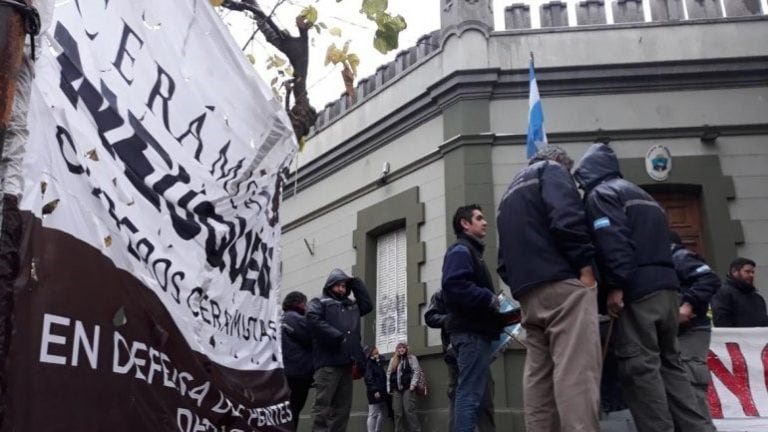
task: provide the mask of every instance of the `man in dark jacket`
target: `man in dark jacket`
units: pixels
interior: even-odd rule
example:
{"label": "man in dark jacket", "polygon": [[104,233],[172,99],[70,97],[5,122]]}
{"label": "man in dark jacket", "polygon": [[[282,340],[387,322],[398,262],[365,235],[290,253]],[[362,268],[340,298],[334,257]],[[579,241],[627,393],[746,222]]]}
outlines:
{"label": "man in dark jacket", "polygon": [[522,325],[526,330],[525,343],[527,349],[524,373],[524,401],[526,428],[532,431],[556,431],[562,428],[575,431],[597,431],[599,421],[601,355],[597,307],[597,287],[591,266],[594,253],[580,196],[569,171],[573,162],[560,147],[548,145],[541,148],[530,162],[513,180],[501,200],[497,221],[499,236],[499,273],[521,306],[523,316]]}
{"label": "man in dark jacket", "polygon": [[753,284],[756,263],[752,260],[745,258],[738,258],[731,263],[725,282],[712,301],[715,327],[768,327],[768,317],[765,300],[757,291]]}
{"label": "man in dark jacket", "polygon": [[[454,408],[458,371],[456,356],[450,343],[450,337],[446,329],[449,314],[442,297],[442,291],[438,290],[431,298],[424,316],[426,325],[431,328],[440,329],[441,338],[444,360],[448,368],[448,397],[450,402],[449,409],[449,432],[454,431]],[[493,377],[489,377],[483,397],[481,408],[477,422],[477,428],[479,432],[495,432],[494,406],[493,402],[494,384]]]}
{"label": "man in dark jacket", "polygon": [[284,369],[290,391],[290,405],[293,416],[294,429],[298,429],[299,415],[305,404],[309,389],[311,385],[313,372],[312,359],[312,338],[307,327],[305,315],[307,304],[307,298],[302,292],[294,291],[285,296],[282,306],[284,313],[281,326],[282,346]]}
{"label": "man in dark jacket", "polygon": [[696,406],[694,393],[680,359],[677,342],[679,306],[678,296],[679,284],[672,260],[667,221],[664,211],[650,195],[636,185],[622,178],[617,157],[611,148],[604,144],[595,144],[588,149],[575,172],[575,177],[585,192],[585,206],[597,252],[596,256],[601,278],[601,287],[607,290],[607,312],[617,320],[614,344],[625,400],[629,407],[639,431],[670,432],[675,430],[690,431],[708,431],[713,430]]}
{"label": "man in dark jacket", "polygon": [[680,283],[681,295],[679,310],[679,326],[678,339],[682,362],[693,388],[698,408],[713,428],[707,397],[710,378],[707,360],[711,338],[711,325],[707,314],[710,300],[716,293],[720,285],[720,281],[704,259],[684,246],[680,237],[676,232],[670,230],[670,238],[673,264]]}
{"label": "man in dark jacket", "polygon": [[453,228],[458,241],[447,249],[444,259],[442,273],[442,295],[451,318],[444,325],[457,358],[458,374],[458,381],[456,386],[454,419],[456,432],[473,432],[481,409],[483,399],[490,377],[491,341],[497,339],[503,327],[502,319],[498,311],[499,301],[489,272],[483,259],[484,244],[483,240],[486,234],[487,224],[479,205],[471,204],[457,209],[453,219]]}
{"label": "man in dark jacket", "polygon": [[[346,431],[352,400],[352,364],[363,366],[364,360],[360,338],[360,319],[373,309],[367,289],[360,278],[352,278],[339,269],[334,269],[330,274],[323,288],[323,295],[319,298],[313,298],[310,303],[307,315],[308,324],[313,337],[313,362],[315,370],[314,377],[316,393],[313,409],[313,432],[339,432]],[[354,296],[354,300],[350,299],[350,291]]]}

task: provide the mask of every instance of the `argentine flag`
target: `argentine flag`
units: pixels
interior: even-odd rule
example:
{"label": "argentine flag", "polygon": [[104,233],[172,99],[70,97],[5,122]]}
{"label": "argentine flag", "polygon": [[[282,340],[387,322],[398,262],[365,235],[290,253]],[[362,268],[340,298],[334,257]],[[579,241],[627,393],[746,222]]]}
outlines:
{"label": "argentine flag", "polygon": [[537,84],[535,76],[534,63],[531,59],[529,70],[529,112],[526,150],[527,158],[531,159],[540,147],[547,144],[546,134],[544,128],[544,118]]}

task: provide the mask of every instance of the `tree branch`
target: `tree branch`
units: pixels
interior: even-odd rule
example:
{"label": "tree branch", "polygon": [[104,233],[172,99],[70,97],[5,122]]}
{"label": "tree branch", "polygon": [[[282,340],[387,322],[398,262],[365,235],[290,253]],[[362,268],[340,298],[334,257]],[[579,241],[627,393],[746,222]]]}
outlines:
{"label": "tree branch", "polygon": [[221,7],[236,11],[248,11],[254,15],[258,27],[270,43],[287,57],[293,68],[294,72],[292,83],[292,91],[295,101],[293,107],[288,111],[296,137],[300,139],[308,134],[310,129],[315,123],[317,116],[316,111],[309,102],[306,83],[307,79],[309,52],[308,30],[313,26],[305,18],[300,16],[296,18],[296,25],[299,31],[299,36],[295,37],[285,30],[276,25],[270,15],[266,15],[255,0],[225,0]]}

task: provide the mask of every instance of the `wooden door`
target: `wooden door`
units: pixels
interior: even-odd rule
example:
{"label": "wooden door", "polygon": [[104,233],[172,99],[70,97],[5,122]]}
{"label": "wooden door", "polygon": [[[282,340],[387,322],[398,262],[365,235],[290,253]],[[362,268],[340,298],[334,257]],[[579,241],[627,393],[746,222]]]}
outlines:
{"label": "wooden door", "polygon": [[700,208],[700,195],[697,193],[678,193],[652,192],[653,196],[665,210],[671,228],[679,234],[682,239],[685,246],[706,258],[706,252],[702,232],[702,224]]}

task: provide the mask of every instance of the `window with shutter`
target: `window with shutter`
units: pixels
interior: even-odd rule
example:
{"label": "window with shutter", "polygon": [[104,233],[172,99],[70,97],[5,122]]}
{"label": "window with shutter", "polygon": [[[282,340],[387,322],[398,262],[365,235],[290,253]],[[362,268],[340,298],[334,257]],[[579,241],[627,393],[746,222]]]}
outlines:
{"label": "window with shutter", "polygon": [[376,345],[382,353],[393,352],[398,342],[407,340],[407,316],[406,257],[406,230],[404,228],[377,237],[376,310]]}

